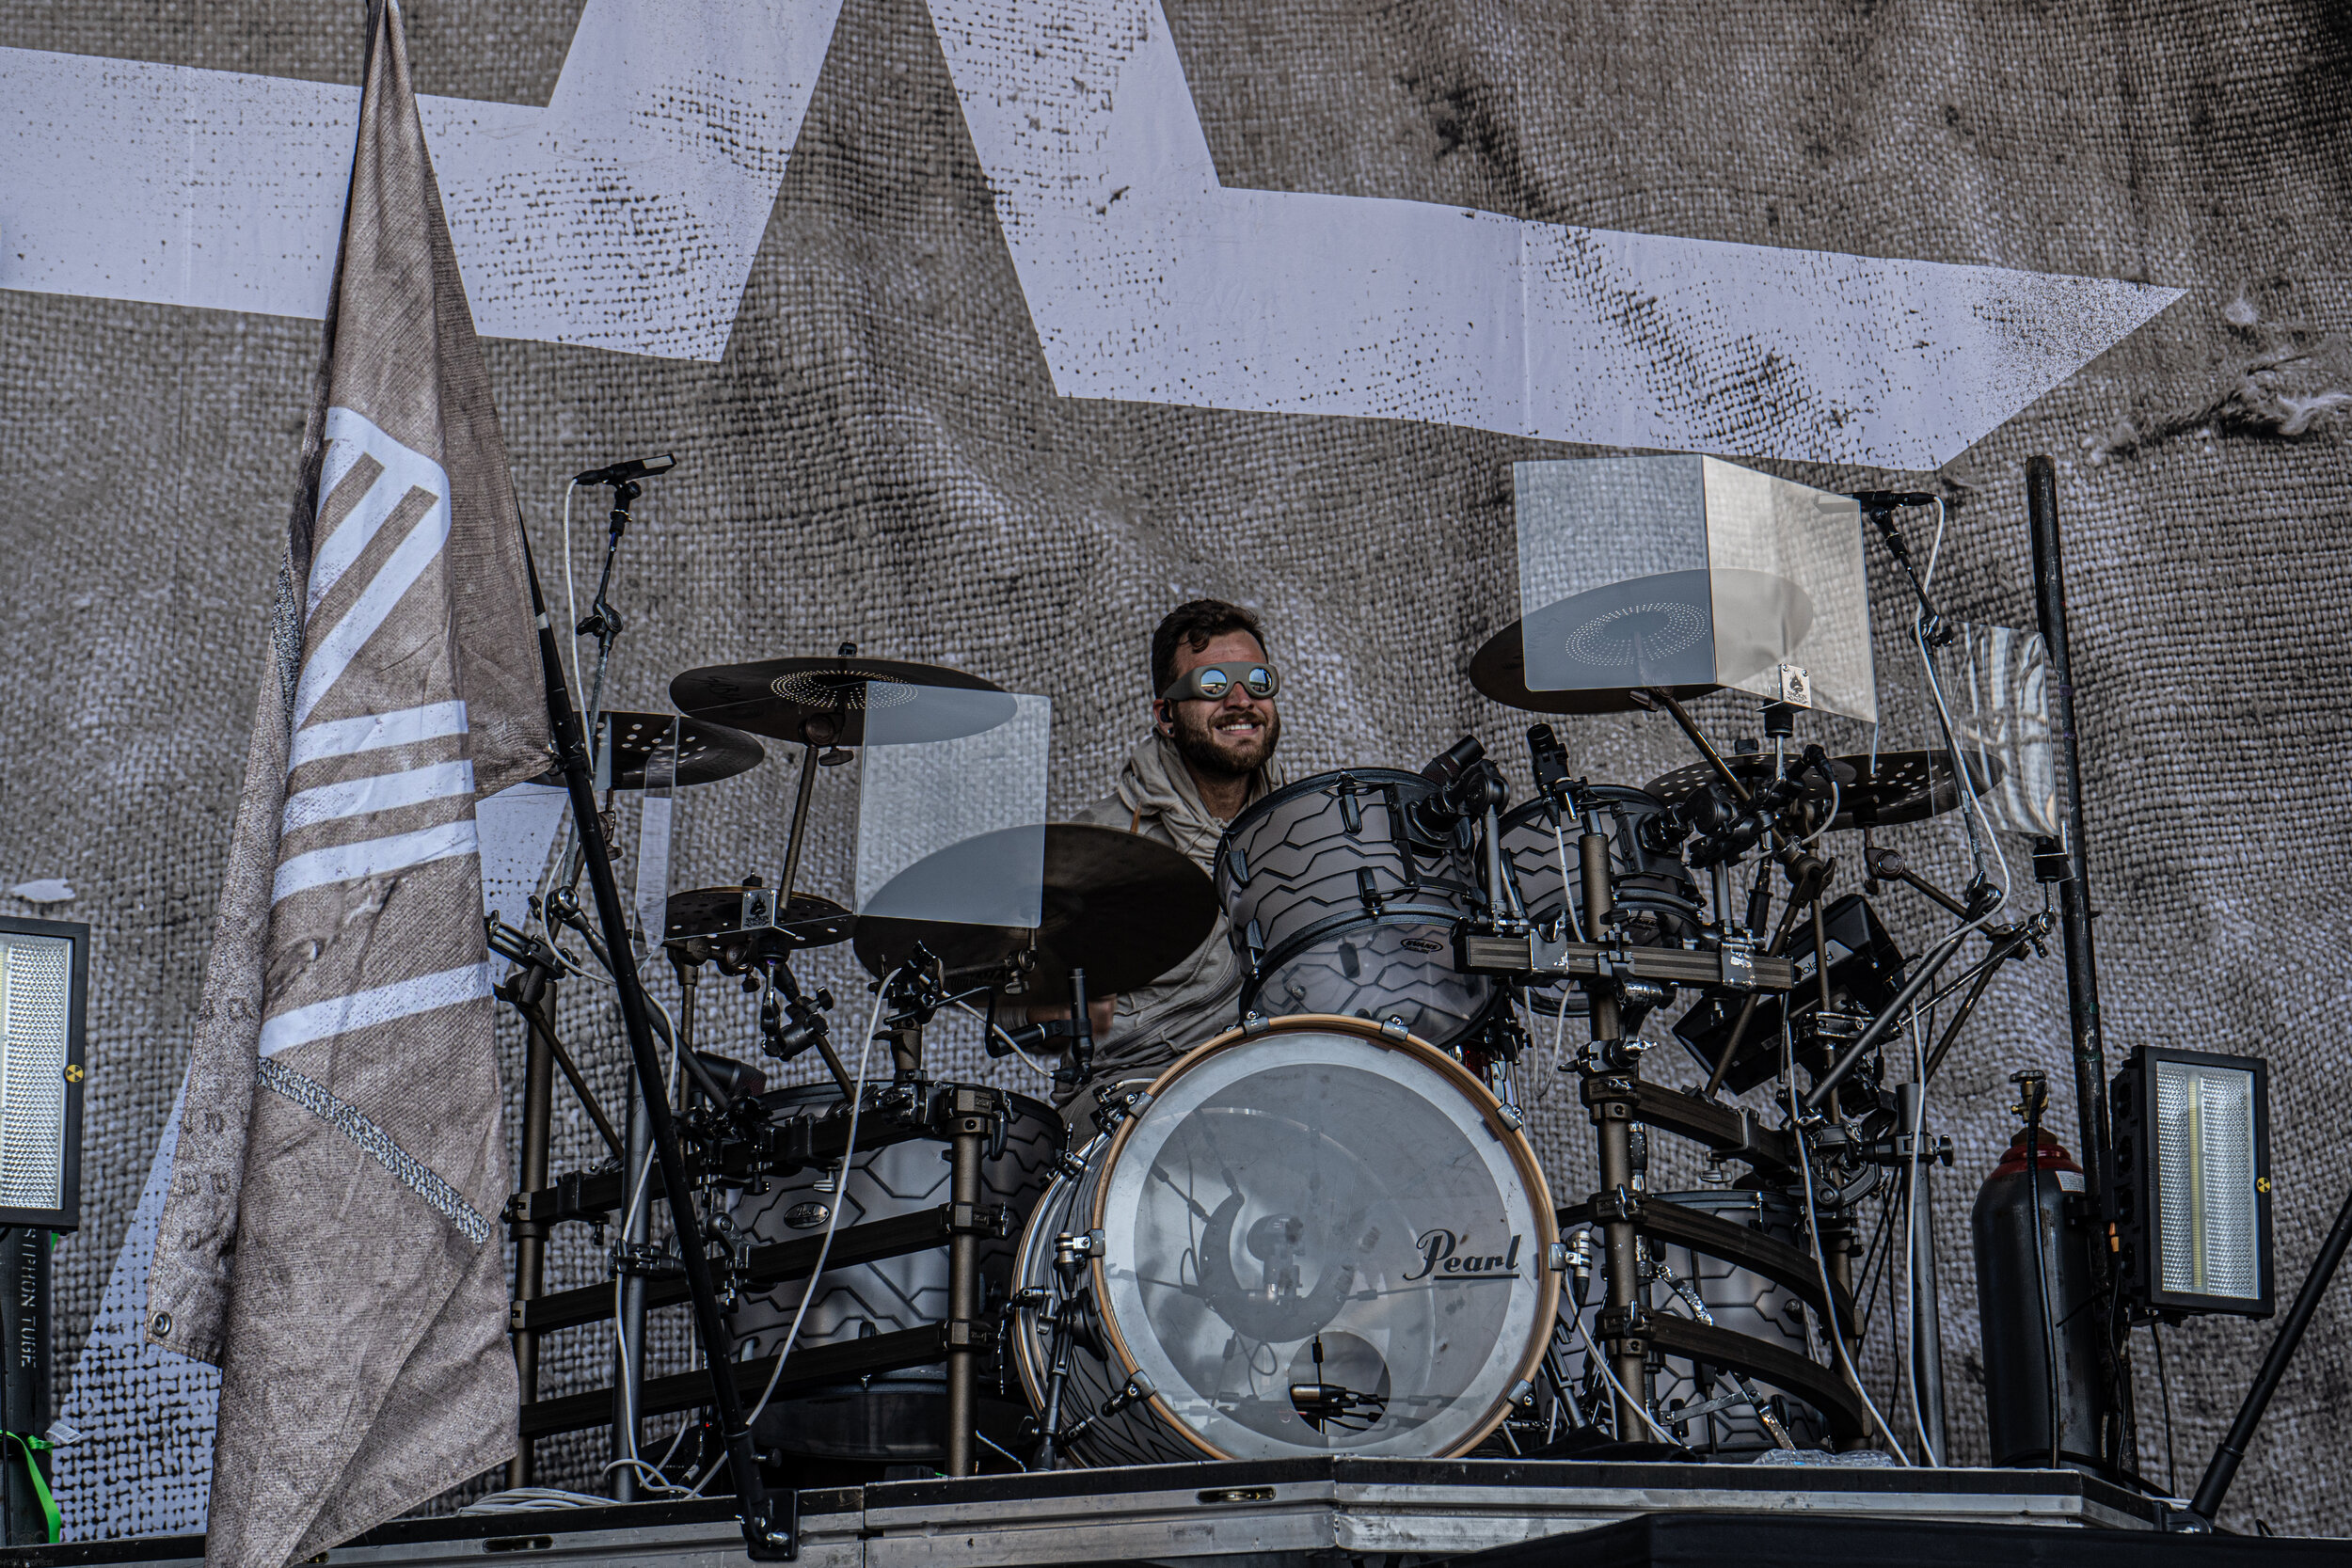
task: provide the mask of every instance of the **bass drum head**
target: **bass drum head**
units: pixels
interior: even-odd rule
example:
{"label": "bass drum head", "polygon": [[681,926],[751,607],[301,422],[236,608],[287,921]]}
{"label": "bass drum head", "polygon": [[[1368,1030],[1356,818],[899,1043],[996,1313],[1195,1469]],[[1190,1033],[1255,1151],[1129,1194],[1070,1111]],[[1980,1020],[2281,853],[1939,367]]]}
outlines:
{"label": "bass drum head", "polygon": [[1348,1018],[1285,1019],[1256,1034],[1230,1033],[1178,1062],[1153,1086],[1149,1106],[1119,1127],[1091,1182],[1089,1224],[1104,1234],[1092,1275],[1112,1383],[1140,1370],[1155,1388],[1152,1408],[1201,1455],[1237,1459],[1341,1453],[1438,1457],[1468,1451],[1505,1415],[1512,1389],[1534,1374],[1556,1312],[1558,1279],[1547,1264],[1555,1231],[1547,1187],[1525,1137],[1507,1125],[1487,1090],[1443,1053]]}

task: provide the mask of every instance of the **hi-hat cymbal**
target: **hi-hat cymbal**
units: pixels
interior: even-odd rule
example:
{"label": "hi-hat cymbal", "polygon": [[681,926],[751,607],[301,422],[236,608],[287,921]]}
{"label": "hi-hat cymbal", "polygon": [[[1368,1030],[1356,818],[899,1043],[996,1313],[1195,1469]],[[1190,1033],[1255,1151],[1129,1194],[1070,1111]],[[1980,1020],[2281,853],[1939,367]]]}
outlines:
{"label": "hi-hat cymbal", "polygon": [[[1039,960],[1027,977],[1025,998],[1045,1005],[1067,1005],[1069,971],[1083,968],[1090,996],[1136,990],[1163,975],[1196,949],[1214,927],[1219,905],[1209,877],[1173,847],[1120,829],[1078,824],[1054,824],[1044,829],[1042,915],[1035,929],[866,914],[858,919],[853,943],[860,961],[879,977],[897,966],[919,941],[954,975],[978,976],[1034,945]],[[1017,828],[953,845],[902,873],[868,907],[886,907],[899,880],[956,879],[971,864],[1001,863],[1009,835],[1035,832]]]}
{"label": "hi-hat cymbal", "polygon": [[[1470,672],[1472,684],[1481,693],[1507,706],[1534,713],[1573,715],[1632,711],[1645,706],[1631,693],[1647,688],[1608,688],[1565,690],[1532,690],[1526,686],[1521,623],[1514,623],[1488,640],[1472,658]],[[1716,684],[1686,684],[1664,687],[1673,697],[1685,701],[1722,689]]]}
{"label": "hi-hat cymbal", "polygon": [[670,688],[673,702],[689,715],[800,744],[853,747],[866,744],[867,714],[888,714],[887,723],[877,726],[887,743],[947,740],[980,733],[1013,717],[1014,699],[990,681],[946,667],[851,656],[823,657],[784,657],[695,669],[675,677]]}
{"label": "hi-hat cymbal", "polygon": [[666,903],[664,941],[682,942],[697,937],[723,937],[774,929],[795,949],[832,945],[850,939],[855,923],[849,911],[834,901],[807,894],[795,895],[779,919],[775,908],[775,889],[731,885],[686,891],[671,895]]}
{"label": "hi-hat cymbal", "polygon": [[[1956,808],[1962,800],[1947,752],[1914,750],[1831,758],[1831,766],[1839,782],[1840,812],[1829,826],[1835,830],[1892,826],[1922,820]],[[1713,766],[1703,761],[1688,765],[1649,782],[1645,791],[1672,804],[1717,779]],[[1776,763],[1771,755],[1745,753],[1724,758],[1734,773],[1751,787],[1772,777]],[[1973,788],[1980,794],[1997,784],[2002,775],[2001,764],[1990,757],[1964,756]]]}

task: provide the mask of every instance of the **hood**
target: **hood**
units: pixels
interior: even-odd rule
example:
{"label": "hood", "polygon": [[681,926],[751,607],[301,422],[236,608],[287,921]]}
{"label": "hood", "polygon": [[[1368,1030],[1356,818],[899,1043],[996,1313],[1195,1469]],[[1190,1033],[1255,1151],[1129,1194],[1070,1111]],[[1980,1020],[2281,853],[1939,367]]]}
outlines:
{"label": "hood", "polygon": [[[1139,816],[1158,816],[1175,844],[1196,862],[1207,867],[1227,825],[1210,814],[1175,744],[1154,731],[1139,739],[1121,770],[1115,791],[1120,801]],[[1278,758],[1269,758],[1250,779],[1244,805],[1253,803],[1286,782]]]}

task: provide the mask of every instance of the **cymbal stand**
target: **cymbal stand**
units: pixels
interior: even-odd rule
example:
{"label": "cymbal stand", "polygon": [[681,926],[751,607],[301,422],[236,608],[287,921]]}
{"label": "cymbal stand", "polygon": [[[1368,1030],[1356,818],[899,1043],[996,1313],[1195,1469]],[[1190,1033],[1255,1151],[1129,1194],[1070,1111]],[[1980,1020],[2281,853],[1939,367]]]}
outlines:
{"label": "cymbal stand", "polygon": [[[707,1253],[701,1243],[691,1185],[654,1040],[650,1007],[634,965],[621,964],[612,969],[635,1077],[647,1111],[649,1137],[681,1243],[680,1252],[715,1409],[738,1497],[746,1553],[755,1560],[786,1560],[799,1555],[798,1491],[771,1495],[759,1469]],[[590,762],[520,519],[516,521],[537,626],[550,731],[561,759],[589,879],[608,944],[616,954],[627,950],[628,921],[596,809]]]}
{"label": "cymbal stand", "polygon": [[[528,1030],[518,1191],[538,1191],[548,1185],[554,1062],[551,1048],[555,1019],[555,975],[551,970],[535,964],[521,971],[494,992],[522,1014]],[[515,1247],[515,1301],[535,1300],[544,1290],[546,1248],[550,1226],[518,1217],[508,1222]],[[519,1329],[512,1335],[521,1404],[530,1405],[537,1400],[539,1349],[537,1333]],[[508,1465],[507,1485],[514,1489],[532,1484],[532,1443],[525,1436]]]}

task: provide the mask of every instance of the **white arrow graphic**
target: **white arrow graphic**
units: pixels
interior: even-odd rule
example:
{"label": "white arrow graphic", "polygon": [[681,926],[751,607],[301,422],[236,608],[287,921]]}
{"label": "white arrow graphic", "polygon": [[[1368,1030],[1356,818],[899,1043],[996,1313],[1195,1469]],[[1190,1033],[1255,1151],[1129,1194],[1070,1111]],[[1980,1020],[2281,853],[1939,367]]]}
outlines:
{"label": "white arrow graphic", "polygon": [[[1560,440],[1925,469],[1949,459],[2179,297],[2179,291],[2117,281],[1571,228],[1413,201],[1222,188],[1158,0],[931,0],[933,18],[1057,389],[1070,396],[1457,424]],[[671,357],[719,358],[836,19],[839,0],[592,0],[547,108],[426,98],[422,108],[478,323],[485,333]],[[0,49],[0,286],[307,316],[323,310],[357,111],[356,90],[315,83]]]}
{"label": "white arrow graphic", "polygon": [[2104,280],[1564,227],[1418,202],[1222,188],[1158,0],[929,0],[1057,389],[1065,395],[1461,424],[1549,439],[1920,468],[1944,463],[2179,297],[2180,291]]}

